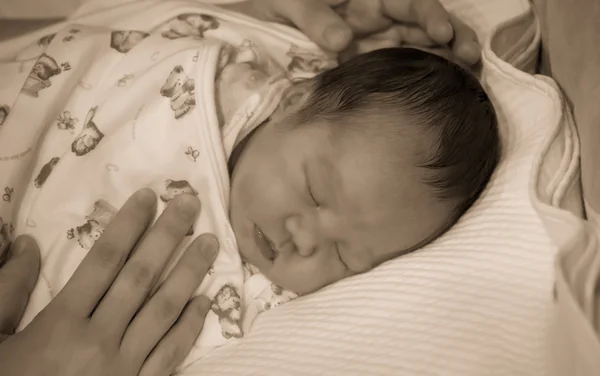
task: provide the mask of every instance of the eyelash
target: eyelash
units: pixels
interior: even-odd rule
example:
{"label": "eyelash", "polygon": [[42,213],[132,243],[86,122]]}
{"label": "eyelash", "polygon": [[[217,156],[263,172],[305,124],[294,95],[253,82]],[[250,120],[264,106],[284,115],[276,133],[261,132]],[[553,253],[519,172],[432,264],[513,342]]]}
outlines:
{"label": "eyelash", "polygon": [[[344,266],[348,267],[344,261],[342,257],[340,251],[338,242],[334,242],[334,248],[339,260]],[[316,199],[315,198],[310,188],[310,186],[307,181],[307,185],[306,183],[308,193],[311,199],[318,208],[320,206]]]}
{"label": "eyelash", "polygon": [[311,199],[318,208],[320,205],[318,201],[315,198],[310,188],[310,185],[307,184],[307,187],[308,193]]}
{"label": "eyelash", "polygon": [[337,254],[339,261],[347,268],[348,268],[347,264],[344,261],[341,255],[340,248],[339,249],[339,245],[336,241],[334,244],[335,251]]}

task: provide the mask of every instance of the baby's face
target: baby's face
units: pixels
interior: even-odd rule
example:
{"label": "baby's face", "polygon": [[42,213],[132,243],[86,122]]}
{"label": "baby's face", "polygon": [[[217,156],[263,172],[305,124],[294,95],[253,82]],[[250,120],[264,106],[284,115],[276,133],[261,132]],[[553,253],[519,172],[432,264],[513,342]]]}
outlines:
{"label": "baby's face", "polygon": [[301,294],[309,293],[343,278],[367,271],[379,264],[430,241],[445,224],[451,209],[431,197],[421,181],[422,173],[414,167],[419,136],[408,136],[396,146],[401,149],[400,162],[395,161],[395,171],[390,171],[389,156],[385,155],[380,142],[372,138],[356,136],[333,137],[325,124],[309,124],[294,128],[275,120],[262,126],[252,135],[237,162],[232,175],[231,210],[230,216],[243,260],[257,266],[274,284]]}

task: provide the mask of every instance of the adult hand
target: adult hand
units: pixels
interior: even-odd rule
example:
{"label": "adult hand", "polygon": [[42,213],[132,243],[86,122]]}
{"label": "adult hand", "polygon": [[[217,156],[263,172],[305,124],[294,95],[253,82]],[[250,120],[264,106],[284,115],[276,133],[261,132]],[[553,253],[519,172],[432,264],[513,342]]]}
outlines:
{"label": "adult hand", "polygon": [[210,300],[202,296],[189,300],[208,270],[218,250],[218,242],[213,235],[201,235],[187,249],[171,274],[152,296],[149,295],[169,258],[194,222],[200,207],[198,200],[190,195],[180,195],[172,200],[151,230],[145,233],[156,212],[156,195],[150,190],[144,188],[128,200],[89,252],[64,288],[50,303],[22,332],[12,335],[37,277],[39,262],[37,246],[31,238],[21,237],[16,241],[10,258],[0,270],[0,332],[7,334],[0,345],[0,368],[3,376],[47,375],[52,376],[100,376],[169,375],[187,354],[200,331],[210,306]]}
{"label": "adult hand", "polygon": [[422,47],[444,46],[450,48],[457,59],[470,66],[478,62],[480,57],[480,49],[475,32],[469,27],[447,12],[439,0],[250,0],[244,2],[227,6],[260,19],[295,25],[316,43],[326,50],[338,52],[345,51],[345,55],[366,52],[371,49],[403,45],[410,45]]}

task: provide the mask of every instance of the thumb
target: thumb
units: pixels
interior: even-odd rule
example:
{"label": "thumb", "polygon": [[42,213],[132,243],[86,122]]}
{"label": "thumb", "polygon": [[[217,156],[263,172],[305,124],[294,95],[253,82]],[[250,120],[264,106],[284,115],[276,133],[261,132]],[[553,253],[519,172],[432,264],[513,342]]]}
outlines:
{"label": "thumb", "polygon": [[273,21],[288,21],[293,24],[323,49],[334,52],[338,52],[343,50],[349,45],[353,38],[352,31],[349,26],[331,7],[343,3],[343,1],[337,0],[272,0],[270,1],[263,1],[265,8],[265,15],[270,15]]}
{"label": "thumb", "polygon": [[16,241],[10,249],[8,259],[4,265],[0,267],[0,304],[0,342],[15,331],[17,326],[20,321],[30,295],[38,278],[40,263],[39,249],[35,241],[31,237],[21,236]]}

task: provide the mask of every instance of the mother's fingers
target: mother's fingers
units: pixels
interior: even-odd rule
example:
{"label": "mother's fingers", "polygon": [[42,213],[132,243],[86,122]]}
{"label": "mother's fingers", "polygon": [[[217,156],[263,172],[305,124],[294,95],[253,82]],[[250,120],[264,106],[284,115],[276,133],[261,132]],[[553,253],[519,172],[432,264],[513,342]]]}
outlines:
{"label": "mother's fingers", "polygon": [[169,203],[153,227],[141,241],[135,252],[125,265],[91,317],[91,323],[98,326],[109,336],[121,337],[131,320],[148,296],[175,250],[192,226],[200,209],[200,203],[196,197],[188,194],[180,194]]}
{"label": "mother's fingers", "polygon": [[477,36],[473,29],[468,26],[455,16],[451,16],[451,21],[454,32],[454,38],[451,44],[454,55],[459,59],[465,63],[472,65],[478,62],[481,57],[481,49],[477,41]]}
{"label": "mother's fingers", "polygon": [[[34,240],[28,237],[22,236],[17,239],[11,250],[6,262],[0,269],[0,336],[13,333],[19,322],[28,301],[29,296],[35,285],[39,274],[40,260],[38,247]],[[4,339],[0,337],[0,342]]]}
{"label": "mother's fingers", "polygon": [[268,1],[263,0],[258,2],[264,7],[265,17],[270,20],[293,24],[297,27],[313,41],[320,46],[328,50],[335,51],[339,51],[345,48],[349,44],[352,39],[352,31],[345,21],[330,7],[339,5],[345,1],[333,0],[274,0]]}
{"label": "mother's fingers", "polygon": [[479,61],[480,55],[480,48],[477,42],[477,37],[474,31],[456,17],[452,16],[444,7],[439,0],[414,0],[410,1],[382,0],[383,10],[384,14],[394,20],[400,22],[413,22],[417,24],[425,31],[432,40],[439,44],[444,45],[451,44],[455,55],[462,61],[470,65],[474,64]]}
{"label": "mother's fingers", "polygon": [[408,1],[386,0],[382,0],[382,10],[385,16],[399,22],[412,22],[416,23],[425,30],[437,43],[446,44],[450,42],[453,36],[453,31],[449,14],[439,0],[412,0]]}
{"label": "mother's fingers", "polygon": [[91,249],[68,282],[53,301],[48,305],[67,306],[72,312],[82,315],[87,316],[92,312],[111,285],[123,266],[129,255],[153,219],[156,208],[156,196],[151,189],[142,189],[134,194],[123,206]]}
{"label": "mother's fingers", "polygon": [[409,46],[421,48],[432,47],[438,45],[419,27],[397,23],[388,28],[384,31],[364,38],[358,38],[351,44],[349,48],[339,54],[339,60],[342,62],[346,61],[355,56],[378,49],[403,46],[407,47]]}
{"label": "mother's fingers", "polygon": [[196,339],[199,335],[203,327],[205,318],[211,306],[211,301],[203,295],[195,298],[187,304],[178,320],[171,328],[154,349],[150,355],[146,360],[139,373],[139,376],[160,376],[173,374],[176,368],[185,358],[191,349]]}
{"label": "mother's fingers", "polygon": [[141,357],[138,361],[142,362],[173,324],[204,278],[218,252],[218,241],[214,235],[204,234],[195,239],[180,259],[166,280],[138,313],[125,332],[121,347],[124,352],[131,355],[132,360]]}

